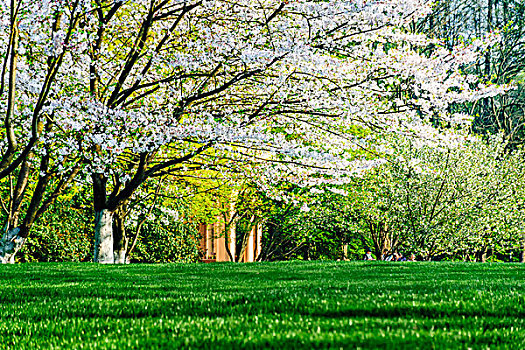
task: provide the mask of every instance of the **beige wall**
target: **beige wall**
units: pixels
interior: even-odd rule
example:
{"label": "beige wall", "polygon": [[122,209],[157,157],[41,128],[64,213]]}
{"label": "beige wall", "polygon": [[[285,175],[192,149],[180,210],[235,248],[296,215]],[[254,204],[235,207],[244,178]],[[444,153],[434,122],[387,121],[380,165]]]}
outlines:
{"label": "beige wall", "polygon": [[[226,244],[228,244],[232,256],[236,256],[236,238],[235,225],[232,226],[227,233],[225,231],[226,228],[224,222],[218,221],[217,223],[211,224],[199,224],[199,233],[201,237],[200,242],[200,248],[203,253],[203,258],[206,260],[225,261],[230,261],[230,258],[226,250]],[[262,225],[258,224],[253,227],[247,240],[247,245],[242,256],[238,259],[242,262],[255,262],[261,250],[262,230]],[[226,239],[226,234],[228,235],[228,242]]]}

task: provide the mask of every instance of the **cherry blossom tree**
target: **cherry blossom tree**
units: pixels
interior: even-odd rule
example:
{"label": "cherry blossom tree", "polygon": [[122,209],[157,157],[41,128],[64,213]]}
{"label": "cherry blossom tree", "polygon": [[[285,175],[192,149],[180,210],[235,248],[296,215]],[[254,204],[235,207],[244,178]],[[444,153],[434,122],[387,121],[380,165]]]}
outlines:
{"label": "cherry blossom tree", "polygon": [[0,146],[1,151],[0,166],[0,185],[8,191],[2,196],[1,205],[4,223],[0,243],[0,263],[13,262],[15,254],[25,241],[33,224],[71,183],[80,169],[78,164],[68,164],[72,159],[54,136],[61,133],[60,120],[56,119],[49,107],[51,102],[59,96],[73,82],[68,71],[75,63],[66,61],[73,56],[68,48],[74,48],[77,41],[74,31],[84,13],[79,2],[64,3],[47,1],[37,2],[12,0],[0,2],[0,55],[1,59],[0,92],[0,112],[3,117]]}
{"label": "cherry blossom tree", "polygon": [[[525,169],[522,148],[510,153],[502,135],[485,140],[471,135],[466,141],[455,146],[424,144],[413,138],[397,137],[390,142],[396,152],[385,155],[387,162],[336,188],[329,186],[320,186],[302,190],[303,205],[300,212],[297,205],[291,214],[292,205],[286,206],[284,210],[269,210],[267,239],[273,239],[272,234],[286,232],[288,241],[303,234],[315,244],[316,237],[322,237],[320,247],[325,248],[336,242],[341,247],[344,239],[346,243],[358,242],[360,248],[369,247],[378,259],[387,257],[397,251],[414,253],[421,259],[429,260],[444,257],[456,260],[485,261],[489,258],[507,260],[508,256],[514,254],[523,262],[525,198],[523,190]],[[266,242],[270,247],[275,243],[282,248],[287,242]],[[293,252],[294,246],[286,248],[285,252]],[[279,209],[281,203],[270,202]],[[335,237],[340,239],[334,242],[327,237]],[[276,231],[273,226],[280,226]]]}
{"label": "cherry blossom tree", "polygon": [[458,258],[485,261],[488,252],[492,254],[523,250],[524,238],[523,233],[524,197],[522,189],[525,169],[522,150],[517,150],[510,154],[505,153],[506,144],[500,136],[485,141],[473,136],[457,147],[432,147],[415,143],[409,139],[401,140],[389,163],[357,181],[349,190],[349,202],[356,201],[347,211],[365,222],[369,229],[367,234],[371,237],[378,255],[384,249],[393,251],[401,247],[428,259],[441,255],[454,256]]}
{"label": "cherry blossom tree", "polygon": [[[34,1],[13,2],[2,6],[2,29],[10,39],[18,31],[26,54],[18,66],[4,64],[4,76],[12,77],[9,93],[16,95],[16,107],[3,107],[6,116],[20,114],[19,130],[31,124],[32,135],[23,137],[25,148],[13,153],[9,124],[5,123],[3,148],[8,171],[19,169],[24,152],[43,160],[51,153],[61,175],[81,171],[82,177],[92,183],[95,214],[95,261],[105,263],[124,262],[126,253],[126,236],[112,229],[122,208],[147,179],[162,176],[186,176],[196,170],[209,169],[227,174],[241,173],[257,179],[262,188],[269,189],[271,182],[284,179],[305,187],[319,182],[342,183],[349,176],[381,162],[370,155],[382,136],[391,133],[409,134],[424,139],[437,138],[446,143],[460,141],[453,128],[439,130],[434,127],[442,122],[451,125],[463,122],[465,115],[451,115],[448,108],[455,103],[471,101],[503,92],[507,87],[478,86],[476,78],[459,73],[462,66],[477,59],[480,51],[496,39],[492,37],[447,49],[437,40],[409,32],[409,24],[431,12],[430,3],[425,1],[284,1],[162,0],[116,1],[88,0]],[[39,133],[38,125],[42,119],[49,128]],[[26,9],[13,21],[14,8]],[[11,42],[2,47],[17,47]]]}

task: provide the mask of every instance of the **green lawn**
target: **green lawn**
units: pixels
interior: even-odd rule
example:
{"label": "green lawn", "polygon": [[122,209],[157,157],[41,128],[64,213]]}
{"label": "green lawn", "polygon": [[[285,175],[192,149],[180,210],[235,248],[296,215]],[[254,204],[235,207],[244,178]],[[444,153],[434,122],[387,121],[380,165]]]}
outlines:
{"label": "green lawn", "polygon": [[363,348],[502,348],[525,349],[525,264],[338,262],[292,262],[288,263],[156,265],[105,266],[90,264],[25,264],[0,267],[0,349],[76,349],[249,348],[342,348],[346,349]]}

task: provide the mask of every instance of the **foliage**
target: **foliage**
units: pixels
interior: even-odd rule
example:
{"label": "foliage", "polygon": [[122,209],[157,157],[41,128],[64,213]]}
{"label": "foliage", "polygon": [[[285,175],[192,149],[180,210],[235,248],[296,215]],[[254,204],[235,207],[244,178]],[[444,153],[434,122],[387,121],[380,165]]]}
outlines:
{"label": "foliage", "polygon": [[264,222],[266,227],[262,259],[340,259],[344,249],[347,255],[343,258],[362,259],[365,247],[370,247],[378,259],[385,258],[398,250],[406,255],[415,254],[418,259],[484,260],[506,261],[523,253],[525,242],[523,222],[525,218],[525,168],[522,151],[518,148],[511,152],[500,136],[484,139],[470,137],[458,145],[446,147],[428,145],[416,139],[395,137],[388,140],[392,148],[384,150],[387,163],[352,178],[347,184],[289,191],[289,196],[299,202],[266,199]]}
{"label": "foliage", "polygon": [[343,246],[347,245],[347,257],[357,258],[362,255],[363,246],[357,242],[357,237],[355,233],[357,226],[352,220],[341,221],[337,211],[337,204],[332,207],[329,200],[311,210],[307,204],[301,205],[304,201],[308,201],[311,195],[308,190],[289,183],[282,183],[275,187],[275,191],[286,194],[277,198],[272,198],[261,192],[255,184],[247,182],[237,193],[234,208],[234,219],[229,222],[235,226],[237,241],[237,251],[242,248],[244,239],[255,225],[262,225],[262,246],[257,260],[266,261],[301,259],[307,260],[345,259]]}
{"label": "foliage", "polygon": [[[43,216],[35,225],[34,230],[23,247],[18,262],[25,262],[37,261],[42,262],[77,261],[92,261],[93,239],[92,232],[94,223],[90,220],[91,214],[89,192],[87,188],[71,191],[75,194],[62,195],[59,199]],[[177,201],[168,199],[161,202],[145,220],[138,238],[136,247],[132,256],[132,261],[149,262],[191,262],[198,260],[198,239],[195,225],[189,222],[182,222],[184,210],[184,206],[176,205]],[[134,213],[128,221],[128,230],[133,234],[140,216]],[[148,207],[149,203],[145,199],[141,205]],[[139,204],[135,211],[142,209]]]}
{"label": "foliage", "polygon": [[[266,207],[268,211],[264,221],[265,229],[263,237],[263,245],[261,260],[288,260],[292,259],[313,260],[334,260],[361,257],[363,247],[360,240],[356,240],[356,225],[352,220],[348,220],[334,212],[329,200],[320,205],[308,209],[289,203],[267,200],[271,204]],[[348,246],[346,256],[344,254],[344,245]]]}
{"label": "foliage", "polygon": [[91,234],[92,228],[92,223],[90,219],[90,209],[82,199],[77,197],[70,200],[66,198],[55,203],[43,216],[40,221],[35,224],[33,234],[28,239],[21,251],[20,262],[41,261],[39,262],[80,261],[92,261],[92,255],[93,243]]}
{"label": "foliage", "polygon": [[414,253],[424,259],[442,257],[472,260],[483,260],[486,253],[508,255],[509,250],[521,250],[524,244],[523,227],[525,194],[523,193],[525,168],[521,151],[505,152],[505,144],[498,137],[486,141],[472,136],[468,141],[456,147],[446,148],[423,145],[412,139],[398,139],[388,163],[363,175],[344,187],[345,195],[324,194],[317,196],[317,206],[311,211],[314,221],[326,211],[332,212],[332,220],[340,224],[353,220],[359,223],[357,234],[362,236],[363,246],[369,241],[378,259],[385,249],[389,254],[401,248],[407,253]]}
{"label": "foliage", "polygon": [[217,348],[371,348],[521,348],[525,334],[524,294],[525,265],[512,264],[337,262],[230,264],[186,264],[103,266],[90,264],[29,264],[0,267],[0,319],[0,343],[3,347],[21,350],[60,348],[74,349]]}
{"label": "foliage", "polygon": [[199,258],[199,239],[197,230],[195,224],[173,221],[166,225],[162,225],[157,222],[149,221],[143,228],[141,235],[139,236],[135,253],[131,257],[131,262],[145,262],[149,263],[170,262],[196,262]]}

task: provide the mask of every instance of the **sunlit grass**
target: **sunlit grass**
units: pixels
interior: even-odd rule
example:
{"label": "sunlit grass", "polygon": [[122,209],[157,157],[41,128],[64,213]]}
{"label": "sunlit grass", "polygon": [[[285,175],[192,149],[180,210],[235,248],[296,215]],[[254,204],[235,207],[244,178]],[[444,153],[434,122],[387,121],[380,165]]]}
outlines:
{"label": "sunlit grass", "polygon": [[525,336],[525,265],[510,264],[338,262],[291,262],[293,263],[132,265],[124,266],[108,266],[88,264],[26,264],[0,267],[0,349],[68,349],[257,348],[431,348],[509,348],[522,349]]}

